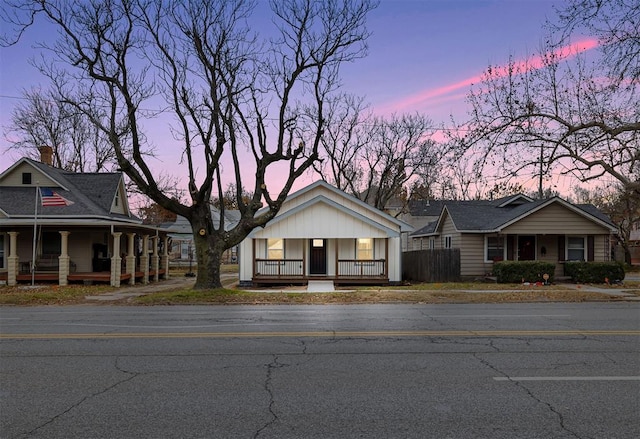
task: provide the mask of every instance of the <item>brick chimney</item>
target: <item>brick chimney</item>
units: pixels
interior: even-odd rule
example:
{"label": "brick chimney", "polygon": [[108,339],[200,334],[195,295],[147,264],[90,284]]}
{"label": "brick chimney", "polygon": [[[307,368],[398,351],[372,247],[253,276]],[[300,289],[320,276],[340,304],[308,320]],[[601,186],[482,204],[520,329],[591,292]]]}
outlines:
{"label": "brick chimney", "polygon": [[44,145],[46,146],[41,146],[38,148],[40,153],[41,158],[40,160],[41,162],[50,166],[53,166],[53,148],[50,146],[48,146]]}

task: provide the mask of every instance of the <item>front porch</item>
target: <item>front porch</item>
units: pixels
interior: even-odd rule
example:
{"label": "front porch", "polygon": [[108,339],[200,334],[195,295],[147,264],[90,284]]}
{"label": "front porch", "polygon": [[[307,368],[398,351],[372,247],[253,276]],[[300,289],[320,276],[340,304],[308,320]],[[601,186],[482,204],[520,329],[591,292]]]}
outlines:
{"label": "front porch", "polygon": [[371,260],[337,259],[335,267],[331,274],[310,274],[304,269],[307,265],[305,259],[254,259],[254,274],[253,279],[255,284],[291,284],[302,285],[306,284],[311,280],[323,280],[332,281],[337,285],[359,284],[370,285],[389,285],[388,266],[388,261],[385,259]]}
{"label": "front porch", "polygon": [[[112,277],[110,270],[100,272],[75,272],[67,275],[67,283],[80,282],[87,284],[98,283],[111,283]],[[33,281],[38,283],[49,282],[53,282],[58,283],[60,276],[59,271],[36,271],[33,275],[29,272],[20,272],[16,277],[16,282],[27,283]],[[164,279],[166,274],[166,269],[159,269],[158,271],[152,270],[149,271],[149,277],[153,279],[157,273],[160,279]],[[120,284],[129,283],[132,277],[132,273],[120,273]],[[142,271],[136,271],[133,276],[137,284],[144,281],[145,273]],[[0,281],[8,282],[8,272],[0,272]]]}
{"label": "front porch", "polygon": [[34,239],[32,230],[25,228],[7,232],[8,240],[8,252],[6,268],[0,271],[0,281],[10,286],[20,283],[50,282],[65,285],[72,282],[97,283],[105,283],[118,287],[124,283],[131,285],[166,279],[169,273],[168,239],[166,235],[157,235],[144,234],[131,228],[107,233],[95,228],[79,228],[67,230],[57,230],[52,227],[46,227],[37,234],[43,238]]}
{"label": "front porch", "polygon": [[320,239],[288,238],[253,239],[251,265],[251,282],[241,282],[246,286],[271,284],[283,284],[304,285],[313,280],[331,281],[337,285],[387,285],[394,280],[390,275],[389,238],[326,238]]}

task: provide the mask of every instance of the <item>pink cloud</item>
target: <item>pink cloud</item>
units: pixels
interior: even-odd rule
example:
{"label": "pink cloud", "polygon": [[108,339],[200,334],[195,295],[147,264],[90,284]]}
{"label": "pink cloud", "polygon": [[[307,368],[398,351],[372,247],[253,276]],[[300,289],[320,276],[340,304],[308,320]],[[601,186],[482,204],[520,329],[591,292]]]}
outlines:
{"label": "pink cloud", "polygon": [[[538,55],[521,60],[516,60],[511,67],[507,65],[492,68],[492,78],[508,76],[510,70],[522,73],[543,67],[547,58],[552,55],[556,60],[567,59],[594,48],[600,43],[595,39],[585,39],[566,46],[561,47],[552,52],[542,55]],[[385,106],[385,108],[394,111],[403,110],[436,98],[445,96],[455,91],[469,87],[480,82],[486,74],[482,73],[454,83],[420,92],[396,102]]]}

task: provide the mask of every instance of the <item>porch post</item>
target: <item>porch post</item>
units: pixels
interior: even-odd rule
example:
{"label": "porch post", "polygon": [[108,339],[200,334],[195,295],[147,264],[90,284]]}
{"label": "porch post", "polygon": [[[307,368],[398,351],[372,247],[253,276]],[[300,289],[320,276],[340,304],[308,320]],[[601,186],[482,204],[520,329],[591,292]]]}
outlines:
{"label": "porch post", "polygon": [[19,257],[17,254],[17,237],[19,232],[12,231],[7,233],[10,237],[9,246],[9,255],[7,258],[8,267],[8,272],[7,285],[12,286],[17,285],[17,275],[19,272]]}
{"label": "porch post", "polygon": [[134,247],[136,233],[127,233],[127,244],[126,269],[126,273],[130,274],[129,285],[135,285],[135,265],[136,259]]}
{"label": "porch post", "polygon": [[111,260],[110,285],[114,287],[120,287],[121,266],[120,245],[120,238],[123,232],[112,232],[113,240],[113,252]]}
{"label": "porch post", "polygon": [[148,247],[149,235],[143,235],[142,249],[142,253],[140,257],[140,263],[143,273],[142,283],[145,284],[149,283],[149,264]]}
{"label": "porch post", "polygon": [[252,245],[252,282],[255,277],[257,267],[256,256],[256,238],[252,238],[254,239],[251,239]]}
{"label": "porch post", "polygon": [[169,278],[169,251],[168,246],[169,242],[169,238],[170,237],[166,236],[163,238],[164,246],[163,244],[162,262],[161,260],[162,269],[164,269],[164,278],[165,280]]}
{"label": "porch post", "polygon": [[156,236],[151,237],[152,241],[152,245],[153,251],[151,258],[151,263],[154,273],[153,279],[156,283],[159,279],[159,262],[158,249],[159,239],[158,235],[154,235]]}
{"label": "porch post", "polygon": [[339,238],[335,238],[335,275],[336,279],[340,276],[339,270]]}
{"label": "porch post", "polygon": [[64,286],[68,285],[69,266],[70,258],[68,254],[68,237],[70,233],[69,231],[58,231],[61,236],[61,253],[59,257],[59,266],[58,270],[59,278],[59,285]]}
{"label": "porch post", "polygon": [[387,277],[388,280],[390,276],[389,271],[389,238],[385,238],[385,274]]}

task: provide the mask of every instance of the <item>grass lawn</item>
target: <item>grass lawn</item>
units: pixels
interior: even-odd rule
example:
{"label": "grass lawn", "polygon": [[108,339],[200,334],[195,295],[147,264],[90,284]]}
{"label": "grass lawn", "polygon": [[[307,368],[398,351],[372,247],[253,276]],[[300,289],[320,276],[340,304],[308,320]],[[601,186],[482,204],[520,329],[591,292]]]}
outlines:
{"label": "grass lawn", "polygon": [[[114,301],[99,302],[86,300],[84,296],[93,296],[113,292],[118,289],[105,285],[73,285],[62,287],[53,284],[32,286],[21,285],[12,287],[0,286],[0,305],[57,305],[91,303],[137,305],[206,304],[346,304],[399,303],[489,303],[532,302],[568,302],[626,300],[625,298],[606,294],[606,288],[616,289],[624,288],[626,292],[640,296],[640,281],[627,281],[624,286],[596,285],[605,292],[592,292],[564,284],[545,286],[475,282],[429,283],[389,287],[351,287],[327,293],[314,293],[300,292],[300,287],[242,290],[234,288],[233,280],[224,282],[227,288],[212,290],[195,290],[178,286],[170,290],[150,292],[138,297],[129,297]],[[189,268],[171,271],[170,277],[182,279]],[[222,265],[223,273],[237,273],[237,265]]]}

